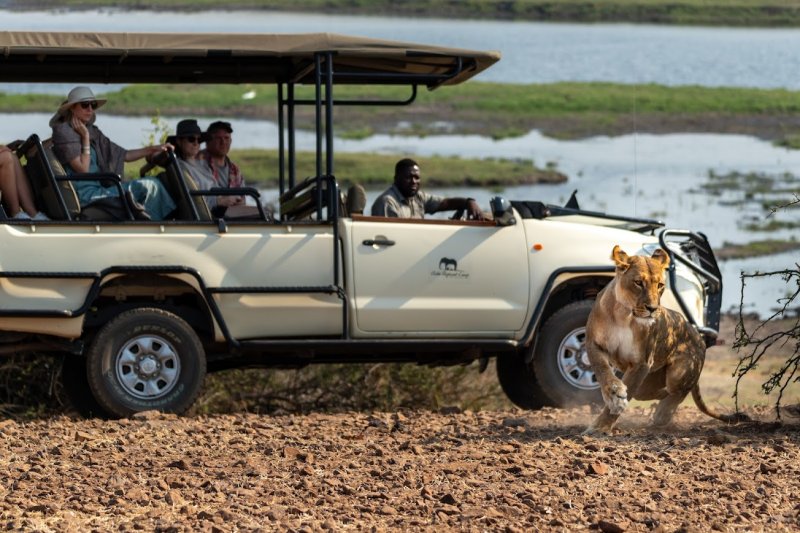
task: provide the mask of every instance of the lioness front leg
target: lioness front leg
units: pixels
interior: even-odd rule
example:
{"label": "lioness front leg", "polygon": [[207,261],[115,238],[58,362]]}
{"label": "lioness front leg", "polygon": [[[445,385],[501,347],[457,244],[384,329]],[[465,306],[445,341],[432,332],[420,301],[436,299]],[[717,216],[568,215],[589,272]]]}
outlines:
{"label": "lioness front leg", "polygon": [[626,385],[615,375],[615,371],[610,362],[610,358],[608,354],[598,346],[591,343],[587,343],[587,354],[593,370],[599,384],[604,403],[610,414],[618,415],[624,411],[628,403],[628,391]]}
{"label": "lioness front leg", "polygon": [[610,365],[610,356],[595,343],[587,341],[587,354],[597,379],[605,405],[600,414],[586,430],[584,434],[601,433],[609,433],[617,419],[627,406],[627,387],[615,374],[614,368]]}
{"label": "lioness front leg", "polygon": [[[628,405],[628,397],[633,398],[644,379],[646,378],[650,370],[650,366],[646,364],[641,364],[628,369],[621,380],[615,376],[611,368],[611,377],[613,381],[610,387],[613,393],[617,393],[621,392],[626,395],[622,398],[611,398],[618,401],[617,406],[622,405],[618,412],[613,412],[605,393],[603,386],[603,381],[601,381],[601,391],[604,398],[605,406],[601,413],[585,433],[594,433],[599,432],[610,433],[619,416]],[[607,379],[607,376],[598,377],[598,382],[602,379]],[[615,388],[614,385],[620,385]]]}

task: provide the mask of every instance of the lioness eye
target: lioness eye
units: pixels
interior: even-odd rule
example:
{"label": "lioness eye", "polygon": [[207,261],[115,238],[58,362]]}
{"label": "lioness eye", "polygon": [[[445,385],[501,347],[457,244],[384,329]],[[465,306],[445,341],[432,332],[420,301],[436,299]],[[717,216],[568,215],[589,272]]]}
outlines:
{"label": "lioness eye", "polygon": [[643,286],[643,284],[641,280],[635,280],[634,283],[636,286],[641,287]]}

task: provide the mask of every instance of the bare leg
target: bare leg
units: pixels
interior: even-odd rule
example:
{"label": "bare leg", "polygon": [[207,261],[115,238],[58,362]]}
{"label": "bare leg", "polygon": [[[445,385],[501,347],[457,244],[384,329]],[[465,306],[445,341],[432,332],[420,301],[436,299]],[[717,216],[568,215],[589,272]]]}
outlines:
{"label": "bare leg", "polygon": [[26,213],[32,217],[38,213],[34,200],[32,190],[30,184],[18,159],[14,157],[14,164],[16,188],[18,197],[19,204]]}
{"label": "bare leg", "polygon": [[0,192],[2,192],[2,200],[7,208],[7,212],[9,216],[14,216],[20,211],[19,196],[17,190],[17,175],[15,165],[19,165],[19,161],[13,153],[9,151],[0,151]]}

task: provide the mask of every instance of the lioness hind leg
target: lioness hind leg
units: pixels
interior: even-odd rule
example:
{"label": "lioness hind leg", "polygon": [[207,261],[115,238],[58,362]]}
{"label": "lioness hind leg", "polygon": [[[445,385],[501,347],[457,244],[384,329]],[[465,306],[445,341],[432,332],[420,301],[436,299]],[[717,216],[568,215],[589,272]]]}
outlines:
{"label": "lioness hind leg", "polygon": [[687,396],[699,379],[703,364],[704,353],[702,348],[693,351],[690,347],[679,347],[679,355],[665,370],[665,387],[667,394],[659,403],[654,414],[653,421],[653,426],[664,426],[670,423],[679,405]]}
{"label": "lioness hind leg", "polygon": [[669,425],[678,407],[688,394],[688,391],[669,394],[659,401],[653,417],[652,425],[655,427],[663,427]]}

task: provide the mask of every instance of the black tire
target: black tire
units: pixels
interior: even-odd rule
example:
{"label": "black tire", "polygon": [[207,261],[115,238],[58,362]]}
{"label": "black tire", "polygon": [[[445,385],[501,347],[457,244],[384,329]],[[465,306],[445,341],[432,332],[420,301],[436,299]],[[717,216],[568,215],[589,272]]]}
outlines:
{"label": "black tire", "polygon": [[551,315],[539,332],[533,362],[534,370],[545,396],[555,407],[569,407],[581,405],[602,403],[602,399],[598,383],[585,354],[585,328],[588,317],[594,304],[594,300],[583,300],[566,305]]}
{"label": "black tire", "polygon": [[107,418],[108,414],[96,400],[90,388],[87,373],[86,357],[70,354],[65,354],[62,362],[61,375],[61,387],[68,404],[80,415],[86,418]]}
{"label": "black tire", "polygon": [[120,314],[105,325],[94,338],[87,355],[87,374],[91,390],[101,406],[112,416],[125,417],[140,411],[155,410],[180,414],[188,409],[196,399],[201,389],[206,372],[206,359],[202,344],[193,330],[186,322],[174,314],[157,308],[137,308]]}
{"label": "black tire", "polygon": [[498,379],[502,389],[511,402],[524,409],[535,410],[550,405],[540,386],[533,368],[531,364],[525,364],[525,354],[499,355],[496,361],[496,368]]}

